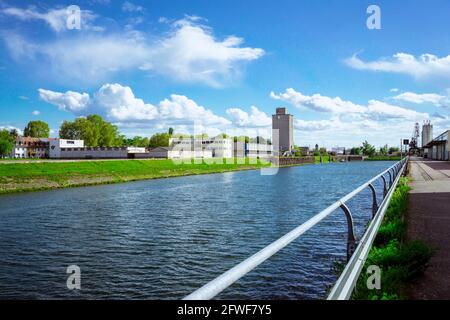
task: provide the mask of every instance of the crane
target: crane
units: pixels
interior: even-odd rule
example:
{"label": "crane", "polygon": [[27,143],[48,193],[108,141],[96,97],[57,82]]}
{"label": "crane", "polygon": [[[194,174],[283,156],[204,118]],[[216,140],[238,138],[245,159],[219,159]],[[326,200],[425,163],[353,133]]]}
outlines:
{"label": "crane", "polygon": [[420,131],[419,123],[417,122],[416,122],[414,127],[412,136],[410,141],[409,148],[410,146],[409,153],[410,155],[414,153],[415,152],[419,152],[420,154],[420,150],[418,146],[419,131]]}

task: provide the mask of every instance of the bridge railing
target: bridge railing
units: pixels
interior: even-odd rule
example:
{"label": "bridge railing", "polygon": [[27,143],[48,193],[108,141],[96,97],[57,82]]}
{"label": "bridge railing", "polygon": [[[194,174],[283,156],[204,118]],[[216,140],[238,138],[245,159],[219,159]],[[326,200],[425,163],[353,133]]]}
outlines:
{"label": "bridge railing", "polygon": [[[400,178],[406,167],[407,162],[407,158],[404,158],[337,201],[299,226],[216,278],[190,294],[183,299],[186,300],[205,300],[212,299],[239,279],[251,271],[313,227],[336,210],[336,209],[341,208],[345,215],[347,220],[347,257],[348,263],[332,290],[327,299],[349,299],[359,275],[364,265],[365,260],[375,237],[395,188]],[[368,187],[372,192],[372,213],[373,217],[369,226],[359,242],[356,239],[354,231],[353,218],[350,210],[345,203]],[[380,179],[383,181],[383,200],[378,205],[376,191],[373,183]]]}

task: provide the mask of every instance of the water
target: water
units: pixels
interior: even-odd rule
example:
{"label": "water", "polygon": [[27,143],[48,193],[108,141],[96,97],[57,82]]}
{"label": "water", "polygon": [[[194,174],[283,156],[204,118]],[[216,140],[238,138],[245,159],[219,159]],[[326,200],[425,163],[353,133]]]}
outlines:
{"label": "water", "polygon": [[[354,162],[283,168],[275,176],[261,176],[259,171],[249,171],[145,181],[119,184],[0,196],[0,298],[52,299],[57,298],[99,299],[106,298],[129,299],[179,299],[235,265],[286,233],[389,166],[391,162]],[[346,253],[346,221],[343,213],[339,210],[222,293],[218,298],[245,299],[324,299],[327,290],[338,277],[332,270],[335,261],[344,261]],[[354,215],[358,237],[362,235],[371,215],[371,190],[366,190],[348,204]],[[66,268],[74,264],[81,268],[81,290],[68,290]],[[381,196],[381,182],[375,186]]]}

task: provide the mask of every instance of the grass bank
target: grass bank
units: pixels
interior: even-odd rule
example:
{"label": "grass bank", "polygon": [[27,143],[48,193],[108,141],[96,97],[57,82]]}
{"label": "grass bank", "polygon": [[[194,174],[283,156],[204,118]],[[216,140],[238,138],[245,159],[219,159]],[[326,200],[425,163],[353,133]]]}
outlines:
{"label": "grass bank", "polygon": [[44,190],[89,185],[115,183],[148,179],[215,173],[243,170],[256,169],[269,166],[269,163],[258,160],[257,164],[249,161],[249,159],[245,159],[245,163],[237,163],[236,159],[227,159],[226,163],[204,163],[199,164],[189,163],[179,163],[165,159],[163,160],[131,160],[97,161],[59,162],[19,163],[0,164],[0,194],[16,192]]}
{"label": "grass bank", "polygon": [[[402,291],[403,287],[415,277],[422,273],[433,252],[423,241],[405,241],[406,227],[405,215],[407,208],[408,193],[410,189],[407,178],[402,177],[393,195],[383,221],[359,279],[352,297],[353,299],[374,300],[391,300],[404,299],[405,297]],[[375,265],[379,267],[381,271],[381,288],[369,290],[367,287],[367,280],[370,275],[363,272],[371,265]]]}
{"label": "grass bank", "polygon": [[372,156],[374,157],[369,157],[364,160],[368,161],[400,161],[401,159],[401,157],[399,156]]}

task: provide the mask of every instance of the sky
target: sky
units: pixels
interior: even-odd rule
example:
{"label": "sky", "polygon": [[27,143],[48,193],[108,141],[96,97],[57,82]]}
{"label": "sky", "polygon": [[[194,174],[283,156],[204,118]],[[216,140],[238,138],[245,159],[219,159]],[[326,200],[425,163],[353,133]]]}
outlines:
{"label": "sky", "polygon": [[[225,132],[231,135],[271,136],[271,116],[277,107],[286,107],[294,116],[295,144],[301,146],[349,147],[360,145],[364,139],[377,146],[398,146],[401,138],[410,138],[415,124],[429,119],[434,126],[434,136],[450,128],[450,2],[446,0],[415,1],[411,0],[372,1],[356,0],[301,1],[297,0],[264,1],[260,0],[122,1],[105,0],[69,1],[22,1],[0,0],[0,128],[17,128],[21,131],[31,119],[49,122],[52,137],[56,137],[62,121],[95,113],[116,124],[126,136],[147,136],[173,127],[177,133],[205,132],[211,135]],[[374,14],[366,11],[370,5],[377,5],[380,10],[380,29],[368,29],[367,22]],[[76,11],[70,10],[69,5],[76,5],[80,10],[78,29]]]}

